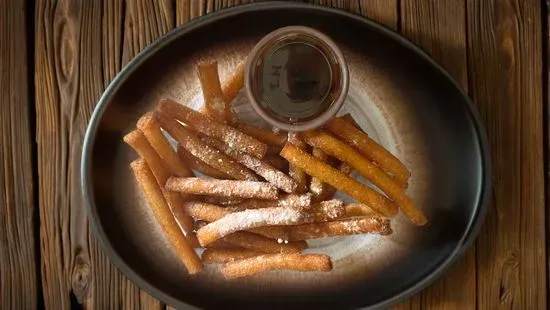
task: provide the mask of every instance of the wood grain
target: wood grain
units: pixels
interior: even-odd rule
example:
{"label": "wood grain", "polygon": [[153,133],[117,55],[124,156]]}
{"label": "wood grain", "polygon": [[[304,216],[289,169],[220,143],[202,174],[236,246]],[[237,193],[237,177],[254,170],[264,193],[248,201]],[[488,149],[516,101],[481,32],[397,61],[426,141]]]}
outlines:
{"label": "wood grain", "polygon": [[485,222],[477,241],[477,253],[478,309],[546,309],[546,279],[544,203],[542,99],[543,88],[542,81],[541,2],[533,0],[523,1],[467,0],[469,73],[471,93],[485,122],[492,151],[493,169],[493,199]]}
{"label": "wood grain", "polygon": [[[414,42],[434,57],[459,83],[466,92],[468,85],[466,33],[466,19],[465,4],[463,0],[438,1],[434,0],[402,0],[401,5],[401,33]],[[419,303],[421,309],[476,309],[476,275],[475,246],[466,253],[467,254],[448,271],[443,278],[437,281],[422,293],[409,301],[412,307]]]}
{"label": "wood grain", "polygon": [[0,70],[2,74],[0,78],[0,235],[0,308],[9,309],[36,309],[38,296],[36,258],[33,218],[34,208],[33,190],[34,186],[30,115],[30,106],[27,70],[28,69],[25,14],[26,6],[23,1],[3,1],[0,5]]}
{"label": "wood grain", "polygon": [[102,251],[89,229],[80,192],[79,175],[80,156],[83,136],[93,109],[103,90],[126,62],[156,38],[174,27],[175,12],[171,1],[106,0],[102,1],[52,0],[37,0],[35,13],[40,22],[36,24],[35,52],[36,66],[36,103],[39,185],[41,227],[42,281],[46,309],[69,309],[79,304],[89,309],[163,309],[163,304],[141,291],[117,270]]}

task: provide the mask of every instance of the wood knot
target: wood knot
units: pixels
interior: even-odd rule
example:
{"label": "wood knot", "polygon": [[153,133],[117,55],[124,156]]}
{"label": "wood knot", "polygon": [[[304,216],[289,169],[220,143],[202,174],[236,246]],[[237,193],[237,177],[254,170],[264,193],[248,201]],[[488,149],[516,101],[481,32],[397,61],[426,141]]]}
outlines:
{"label": "wood knot", "polygon": [[81,250],[77,250],[77,253],[74,264],[71,277],[72,281],[72,291],[78,302],[82,304],[89,296],[89,290],[91,282],[91,270],[89,260],[87,256]]}
{"label": "wood knot", "polygon": [[519,287],[518,280],[518,270],[520,262],[519,257],[517,253],[512,251],[507,253],[507,255],[502,265],[501,275],[499,289],[499,298],[501,304],[512,304],[518,287]]}

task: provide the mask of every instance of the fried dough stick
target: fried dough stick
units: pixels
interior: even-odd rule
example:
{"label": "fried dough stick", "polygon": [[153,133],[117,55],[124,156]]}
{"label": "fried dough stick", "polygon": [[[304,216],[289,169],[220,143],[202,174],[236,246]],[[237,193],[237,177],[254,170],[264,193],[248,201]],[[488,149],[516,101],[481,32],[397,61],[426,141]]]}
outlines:
{"label": "fried dough stick", "polygon": [[[126,135],[123,139],[129,145],[144,159],[151,170],[160,187],[163,188],[170,175],[170,173],[165,165],[165,163],[149,143],[143,134],[140,130],[134,130]],[[171,207],[172,211],[181,208],[182,204],[187,197],[184,197],[179,193],[167,190],[163,191],[163,193],[165,198]],[[178,223],[181,227],[186,237],[193,239],[195,238],[193,231],[193,220],[184,214],[178,214],[177,219]]]}
{"label": "fried dough stick", "polygon": [[298,195],[296,194],[284,195],[280,197],[276,200],[271,200],[249,199],[242,202],[226,207],[234,212],[243,211],[249,209],[255,209],[271,207],[301,207],[305,208],[310,206],[312,201],[312,197],[310,193]]}
{"label": "fried dough stick", "polygon": [[203,253],[201,258],[203,263],[207,264],[218,263],[226,263],[247,258],[248,258],[265,254],[265,253],[258,251],[239,248],[217,249],[211,248],[207,248]]}
{"label": "fried dough stick", "polygon": [[172,137],[178,141],[181,146],[194,156],[198,158],[210,166],[238,180],[258,180],[253,174],[241,165],[233,161],[233,160],[216,149],[208,145],[203,142],[189,130],[180,124],[175,120],[160,112],[158,112],[154,115],[160,124]]}
{"label": "fried dough stick", "polygon": [[369,159],[376,163],[385,171],[390,173],[397,180],[399,184],[406,184],[411,174],[405,165],[396,157],[369,137],[368,135],[345,120],[340,118],[333,118],[327,122],[326,127],[329,130],[334,134],[352,146]]}
{"label": "fried dough stick", "polygon": [[204,179],[202,178],[186,178],[170,177],[166,184],[166,188],[170,190],[189,194],[200,195],[209,195],[225,197],[231,197],[269,199],[277,199],[278,195],[277,189],[270,184],[265,182],[230,180]]}
{"label": "fried dough stick", "polygon": [[206,61],[201,61],[197,63],[196,68],[197,73],[200,82],[204,100],[204,112],[209,116],[221,122],[226,123],[231,113],[230,105],[226,103],[223,95],[218,72],[218,64],[216,60],[210,60]]}
{"label": "fried dough stick", "polygon": [[205,246],[229,234],[239,230],[264,229],[268,226],[277,226],[294,225],[309,222],[330,220],[345,215],[345,209],[342,201],[338,200],[324,201],[310,209],[311,210],[291,207],[279,207],[271,208],[253,209],[227,214],[221,218],[203,227],[197,231],[197,237],[201,245]]}
{"label": "fried dough stick", "polygon": [[237,67],[230,77],[223,83],[222,88],[223,97],[225,102],[229,107],[230,110],[233,102],[244,85],[244,72],[246,63],[247,62],[243,60]]}
{"label": "fried dough stick", "polygon": [[166,99],[162,99],[159,104],[159,110],[166,114],[175,118],[205,135],[222,141],[231,148],[234,148],[259,158],[263,158],[267,152],[268,146],[260,141],[245,134],[234,128],[218,122],[194,110],[179,104],[172,100]]}
{"label": "fried dough stick", "polygon": [[350,165],[364,177],[388,195],[401,209],[406,216],[416,225],[426,225],[427,219],[423,213],[416,207],[414,203],[406,194],[403,186],[398,184],[390,177],[366,158],[356,151],[350,146],[327,133],[323,132],[312,132],[304,132],[302,135],[307,143],[322,150],[326,153],[339,159]]}
{"label": "fried dough stick", "polygon": [[297,184],[292,178],[265,162],[255,157],[230,148],[222,142],[208,137],[204,137],[204,142],[216,148],[224,153],[232,159],[253,171],[277,188],[279,188],[288,193],[296,192]]}
{"label": "fried dough stick", "polygon": [[384,235],[392,234],[392,231],[389,220],[371,217],[365,218],[358,218],[338,220],[329,222],[304,224],[295,226],[288,227],[290,241],[295,240],[305,240],[337,236],[370,233]]}
{"label": "fried dough stick", "polygon": [[226,279],[230,279],[258,274],[270,270],[292,270],[304,272],[308,272],[316,271],[327,272],[332,270],[332,263],[329,256],[322,254],[272,254],[270,255],[262,255],[226,263],[221,270]]}
{"label": "fried dough stick", "polygon": [[281,156],[285,158],[292,164],[302,169],[309,175],[314,176],[338,189],[346,193],[358,201],[366,204],[387,217],[393,217],[398,213],[397,206],[382,195],[376,192],[367,186],[345,175],[336,169],[301,150],[289,143],[287,143],[281,152]]}
{"label": "fried dough stick", "polygon": [[[289,162],[289,175],[295,180],[298,185],[297,189],[297,193],[303,193],[307,191],[307,175],[303,169]],[[296,133],[288,132],[288,142],[301,150],[305,151],[307,146],[301,138]]]}
{"label": "fried dough stick", "polygon": [[[307,242],[299,240],[289,242],[285,234],[285,238],[279,237],[267,237],[256,233],[252,233],[251,231],[239,231],[231,234],[208,245],[207,248],[241,248],[258,251],[265,253],[295,253],[300,252],[308,247]],[[196,227],[197,231],[207,225],[207,223],[200,221]],[[260,229],[267,229],[273,227],[261,227]]]}
{"label": "fried dough stick", "polygon": [[183,235],[163,195],[162,191],[149,167],[147,165],[144,160],[137,160],[131,163],[131,167],[138,182],[147,200],[149,206],[168,240],[175,250],[180,259],[186,266],[190,274],[194,274],[198,272],[202,269],[202,263],[194,250]]}
{"label": "fried dough stick", "polygon": [[182,162],[162,132],[161,128],[153,113],[150,112],[143,115],[137,122],[137,126],[143,133],[151,145],[157,153],[164,161],[172,174],[183,177],[192,176],[193,174],[191,170]]}
{"label": "fried dough stick", "polygon": [[210,177],[221,179],[234,179],[226,174],[214,168],[207,164],[203,161],[196,157],[180,145],[179,145],[177,149],[177,153],[182,159],[190,168]]}

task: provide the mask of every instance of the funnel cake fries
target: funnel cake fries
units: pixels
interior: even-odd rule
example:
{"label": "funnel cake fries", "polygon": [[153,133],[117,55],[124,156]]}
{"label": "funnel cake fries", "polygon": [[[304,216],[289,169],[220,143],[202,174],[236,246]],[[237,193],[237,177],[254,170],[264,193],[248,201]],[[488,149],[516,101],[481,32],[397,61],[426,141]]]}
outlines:
{"label": "funnel cake fries", "polygon": [[268,226],[276,226],[293,225],[310,222],[318,222],[333,219],[344,215],[346,211],[341,200],[332,200],[323,202],[309,210],[303,210],[302,208],[286,207],[282,207],[255,209],[247,210],[226,215],[220,219],[209,224],[203,227],[197,231],[197,237],[201,245],[205,246],[223,237],[236,231],[253,229]]}
{"label": "funnel cake fries", "polygon": [[202,269],[202,264],[194,250],[183,235],[178,225],[175,220],[173,215],[163,196],[162,191],[150,169],[147,165],[144,160],[137,160],[131,163],[131,167],[133,171],[138,183],[142,190],[153,213],[168,240],[175,250],[178,256],[187,268],[190,274],[194,274],[198,272]]}
{"label": "funnel cake fries", "polygon": [[328,154],[334,156],[347,163],[360,173],[364,177],[387,194],[389,198],[396,202],[406,216],[416,225],[423,225],[428,221],[423,214],[414,204],[411,199],[407,196],[402,185],[397,183],[380,169],[345,143],[324,132],[307,132],[302,134],[305,141],[313,146],[319,148]]}
{"label": "funnel cake fries", "polygon": [[180,143],[181,147],[185,148],[190,153],[212,167],[238,180],[258,180],[255,176],[243,166],[236,163],[228,157],[216,149],[204,143],[190,131],[176,121],[161,113],[156,113],[156,117],[161,126],[175,139]]}
{"label": "funnel cake fries", "polygon": [[237,162],[243,165],[256,173],[270,183],[288,193],[294,193],[297,187],[296,182],[290,177],[263,161],[250,155],[238,151],[230,148],[222,142],[205,136],[203,139],[206,143],[215,147]]}
{"label": "funnel cake fries", "polygon": [[266,254],[259,251],[238,248],[230,249],[215,249],[209,248],[204,251],[201,257],[203,263],[207,264],[216,263],[225,263],[252,257],[261,255]]}
{"label": "funnel cake fries", "polygon": [[234,246],[257,251],[264,253],[299,253],[308,247],[305,241],[298,240],[291,242],[280,242],[277,240],[259,235],[254,233],[244,231],[240,231],[231,234],[219,240],[221,240]]}
{"label": "funnel cake fries", "polygon": [[167,189],[179,192],[198,195],[212,195],[226,197],[254,198],[263,199],[277,199],[278,194],[277,189],[270,184],[266,182],[227,180],[192,178],[185,178],[171,177],[166,184]]}
{"label": "funnel cake fries", "polygon": [[280,197],[276,200],[269,200],[249,199],[239,203],[229,206],[228,205],[228,209],[235,211],[243,211],[247,209],[255,209],[271,207],[309,207],[312,201],[312,197],[310,193],[300,195],[292,194],[288,195],[284,195]]}
{"label": "funnel cake fries", "polygon": [[143,133],[151,145],[162,159],[163,159],[167,166],[173,174],[181,177],[192,176],[192,172],[180,159],[162,132],[160,126],[152,113],[146,113],[137,121],[137,126]]}
{"label": "funnel cake fries", "polygon": [[[134,130],[125,136],[123,139],[128,144],[143,158],[150,168],[161,189],[163,187],[170,176],[170,174],[165,164],[146,139],[142,132],[139,130]],[[166,190],[162,192],[166,200],[170,205],[172,210],[179,208],[187,197],[183,197],[180,193]],[[177,219],[178,222],[187,238],[194,238],[193,233],[193,223],[192,219],[184,214],[181,214]]]}
{"label": "funnel cake fries", "polygon": [[205,246],[225,236],[237,231],[266,226],[301,224],[306,216],[299,208],[285,207],[277,207],[275,208],[267,208],[251,210],[247,210],[240,212],[229,214],[220,219],[205,226],[197,231],[197,237],[201,245]]}
{"label": "funnel cake fries", "polygon": [[243,60],[237,67],[233,73],[228,80],[224,81],[222,88],[223,97],[226,104],[229,108],[227,109],[231,110],[233,100],[236,98],[239,92],[244,86],[244,71],[246,62]]}
{"label": "funnel cake fries", "polygon": [[289,241],[298,240],[304,240],[328,237],[358,234],[372,233],[374,234],[387,235],[392,233],[392,231],[389,220],[369,217],[367,218],[360,218],[346,219],[321,223],[313,223],[287,227],[288,231]]}
{"label": "funnel cake fries", "polygon": [[370,206],[385,216],[392,217],[396,215],[398,210],[396,206],[384,196],[371,189],[367,186],[345,175],[331,166],[320,161],[289,143],[287,143],[281,152],[281,156],[285,158],[292,164],[297,166],[310,175],[314,176],[338,189],[342,190],[355,199]]}
{"label": "funnel cake fries", "polygon": [[338,118],[333,118],[326,124],[326,128],[359,151],[360,153],[379,165],[383,170],[393,175],[399,184],[406,184],[410,176],[410,173],[406,166],[398,159],[388,151],[374,141],[365,133],[344,119]]}
{"label": "funnel cake fries", "polygon": [[[301,254],[308,246],[307,240],[329,237],[362,234],[388,235],[393,233],[390,221],[400,210],[416,225],[424,225],[428,220],[406,194],[407,183],[411,174],[402,162],[368,136],[349,114],[329,120],[322,129],[305,132],[281,132],[240,121],[232,109],[233,102],[244,85],[245,60],[239,64],[225,82],[220,83],[217,60],[198,61],[196,68],[205,104],[199,112],[169,99],[161,99],[155,111],[144,114],[137,123],[137,129],[127,134],[123,139],[141,158],[130,164],[139,185],[159,225],[180,259],[192,275],[202,270],[202,264],[222,264],[221,273],[228,279],[250,276],[269,270],[291,270],[305,272],[327,272],[333,269],[331,258],[324,254]],[[356,200],[348,204],[334,198],[338,189]],[[370,182],[365,185],[349,176],[355,170]],[[175,151],[168,139],[168,134],[178,142]],[[200,260],[194,250],[204,251]]]}
{"label": "funnel cake fries", "polygon": [[177,149],[177,153],[180,157],[190,168],[199,172],[207,176],[220,179],[234,179],[226,174],[212,167],[193,155],[184,148],[179,145]]}
{"label": "funnel cake fries", "polygon": [[259,273],[270,270],[292,270],[305,272],[310,271],[328,272],[332,270],[332,263],[329,256],[322,254],[272,254],[270,255],[262,255],[226,263],[221,270],[226,279],[230,279],[258,274]]}
{"label": "funnel cake fries", "polygon": [[[289,175],[295,180],[298,185],[297,189],[297,193],[303,193],[307,191],[307,176],[303,169],[295,165],[289,161]],[[299,134],[288,132],[288,143],[292,144],[297,148],[304,151],[306,150],[307,146],[303,140],[297,135]]]}
{"label": "funnel cake fries", "polygon": [[[208,222],[214,222],[234,212],[231,211],[231,210],[214,205],[206,203],[195,201],[186,202],[182,205],[183,209],[182,211],[196,219]],[[270,227],[260,227],[248,230],[249,231],[269,238],[284,239],[287,237],[286,228],[282,226],[272,226]]]}
{"label": "funnel cake fries", "polygon": [[351,203],[345,206],[347,216],[355,216],[372,217],[376,217],[383,218],[383,216],[379,213],[375,211],[371,208],[364,204],[358,203]]}
{"label": "funnel cake fries", "polygon": [[197,63],[196,68],[202,90],[204,101],[204,110],[207,115],[221,122],[225,123],[229,118],[231,113],[230,106],[224,99],[219,78],[217,61],[213,60],[201,61]]}
{"label": "funnel cake fries", "polygon": [[244,152],[259,158],[263,158],[267,151],[268,146],[260,141],[245,134],[232,127],[220,123],[196,111],[168,99],[162,99],[159,104],[159,110],[168,115],[172,116],[203,134],[222,141],[230,147]]}

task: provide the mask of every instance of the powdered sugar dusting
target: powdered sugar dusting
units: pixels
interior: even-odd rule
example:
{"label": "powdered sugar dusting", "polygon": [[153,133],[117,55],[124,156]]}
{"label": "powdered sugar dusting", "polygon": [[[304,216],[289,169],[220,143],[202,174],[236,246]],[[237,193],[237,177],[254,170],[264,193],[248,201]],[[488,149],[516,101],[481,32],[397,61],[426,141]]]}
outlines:
{"label": "powdered sugar dusting", "polygon": [[214,241],[231,233],[242,230],[247,230],[253,228],[265,226],[286,225],[292,225],[299,224],[304,219],[304,215],[298,208],[284,207],[277,207],[275,208],[269,208],[250,210],[229,214],[217,221],[211,223],[202,228],[197,232],[197,236],[203,245]]}
{"label": "powdered sugar dusting", "polygon": [[266,199],[276,199],[278,194],[277,189],[267,182],[242,181],[193,178],[177,178],[173,177],[168,180],[166,187],[170,190],[191,194],[200,195],[211,195],[227,197],[255,198]]}
{"label": "powdered sugar dusting", "polygon": [[207,143],[217,148],[222,151],[231,158],[261,176],[270,183],[288,193],[291,193],[295,191],[297,187],[297,183],[292,178],[265,162],[255,157],[232,148],[230,144],[224,144],[220,141],[204,137],[206,138],[202,139]]}

